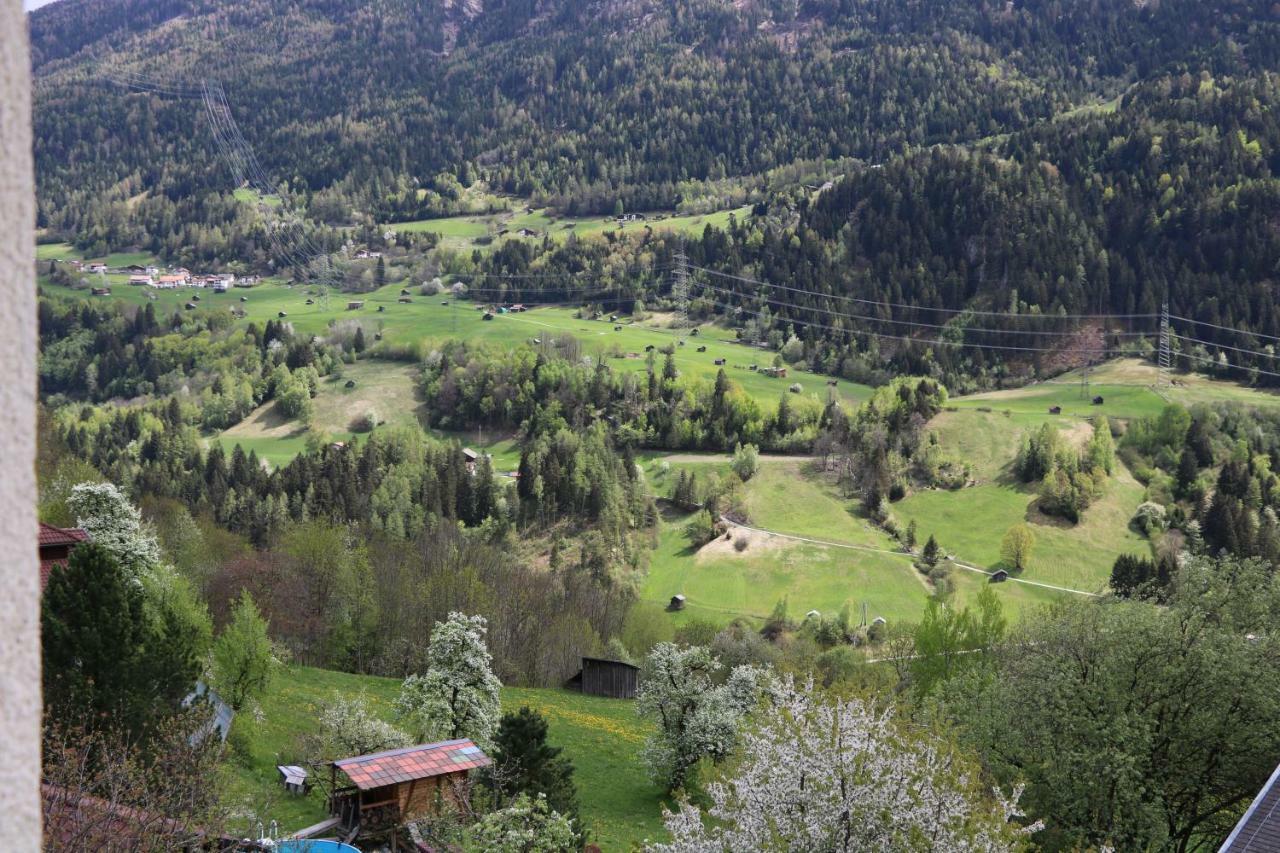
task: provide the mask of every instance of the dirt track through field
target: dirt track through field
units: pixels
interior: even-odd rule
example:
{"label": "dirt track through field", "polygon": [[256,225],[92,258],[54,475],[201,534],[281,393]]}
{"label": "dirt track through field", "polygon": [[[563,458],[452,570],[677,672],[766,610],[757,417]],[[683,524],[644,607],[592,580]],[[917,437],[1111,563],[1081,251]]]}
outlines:
{"label": "dirt track through field", "polygon": [[[913,555],[899,550],[885,549],[817,539],[761,529],[739,524],[729,519],[721,519],[726,523],[747,530],[802,542],[830,547],[889,555],[907,559],[913,559]],[[1006,580],[1056,591],[1092,597],[1099,597],[1099,593],[1080,590],[1009,576]],[[995,573],[979,567],[954,559],[951,563],[958,568],[990,577]]]}

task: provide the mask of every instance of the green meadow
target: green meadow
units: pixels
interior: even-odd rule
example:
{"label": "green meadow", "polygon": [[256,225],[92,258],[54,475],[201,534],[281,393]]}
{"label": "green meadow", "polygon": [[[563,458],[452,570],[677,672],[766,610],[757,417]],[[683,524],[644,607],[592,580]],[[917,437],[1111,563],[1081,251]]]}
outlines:
{"label": "green meadow", "polygon": [[[389,224],[391,230],[412,233],[433,233],[439,236],[443,245],[458,250],[481,249],[506,240],[561,240],[573,235],[581,237],[609,232],[621,234],[645,231],[681,233],[699,233],[708,225],[724,229],[732,216],[743,222],[750,214],[750,206],[704,214],[676,215],[670,212],[645,212],[645,218],[618,222],[615,217],[568,217],[554,216],[544,209],[530,211],[521,208],[493,213],[463,215]],[[523,229],[533,234],[520,234]]]}
{"label": "green meadow", "polygon": [[[636,716],[632,701],[588,696],[564,690],[503,687],[502,696],[503,711],[513,711],[525,705],[541,712],[549,722],[549,742],[560,747],[574,763],[583,819],[589,823],[593,842],[606,851],[626,851],[645,839],[661,839],[663,791],[648,780],[638,760],[639,747],[648,734],[648,724]],[[305,761],[299,739],[318,730],[317,714],[322,704],[336,693],[347,697],[363,694],[372,712],[391,723],[395,721],[393,704],[400,688],[399,680],[294,666],[281,669],[261,703],[260,714],[241,713],[235,722],[237,739],[244,741],[231,764],[229,784],[233,793],[243,804],[243,812],[267,823],[276,819],[282,832],[292,832],[326,818],[324,797],[318,788],[304,797],[284,793],[275,766]]]}

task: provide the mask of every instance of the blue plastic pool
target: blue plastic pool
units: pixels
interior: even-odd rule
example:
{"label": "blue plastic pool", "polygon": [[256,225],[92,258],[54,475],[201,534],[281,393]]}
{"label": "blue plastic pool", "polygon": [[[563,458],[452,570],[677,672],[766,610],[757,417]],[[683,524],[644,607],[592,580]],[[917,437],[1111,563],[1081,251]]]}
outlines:
{"label": "blue plastic pool", "polygon": [[352,846],[335,841],[321,840],[287,840],[278,842],[274,849],[275,853],[361,853],[358,849]]}

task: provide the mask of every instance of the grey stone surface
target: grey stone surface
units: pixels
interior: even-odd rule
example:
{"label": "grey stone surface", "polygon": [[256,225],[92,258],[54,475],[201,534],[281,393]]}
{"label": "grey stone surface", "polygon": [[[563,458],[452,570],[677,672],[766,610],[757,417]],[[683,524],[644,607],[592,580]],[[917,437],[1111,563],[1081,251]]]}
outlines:
{"label": "grey stone surface", "polygon": [[34,272],[34,196],[31,127],[31,91],[26,22],[21,0],[0,0],[0,554],[0,716],[0,811],[6,849],[23,852],[40,850],[39,749],[40,695],[37,536],[35,481],[36,308]]}

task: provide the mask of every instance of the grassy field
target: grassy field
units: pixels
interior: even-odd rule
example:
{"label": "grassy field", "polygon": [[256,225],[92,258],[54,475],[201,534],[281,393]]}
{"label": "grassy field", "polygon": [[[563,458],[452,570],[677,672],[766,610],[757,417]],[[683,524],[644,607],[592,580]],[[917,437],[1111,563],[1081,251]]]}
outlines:
{"label": "grassy field", "polygon": [[[759,473],[743,487],[750,526],[788,536],[774,536],[738,531],[750,543],[740,552],[731,541],[720,540],[698,551],[690,547],[683,531],[693,515],[672,512],[664,520],[640,598],[654,606],[665,605],[675,593],[686,595],[686,610],[668,615],[674,626],[695,617],[723,624],[740,617],[761,622],[784,596],[793,618],[814,609],[827,615],[847,606],[857,614],[865,603],[870,617],[882,616],[891,622],[911,622],[918,619],[932,590],[896,542],[857,513],[856,501],[843,499],[807,462],[771,459],[762,463]],[[655,493],[664,494],[679,467],[698,472],[699,477],[728,474],[725,457],[708,456],[703,460],[683,454],[652,459],[647,465]],[[1011,619],[1066,594],[1014,582],[994,587]],[[983,575],[954,570],[957,605],[969,604],[987,581]],[[954,549],[965,560],[981,563],[979,559]],[[954,493],[947,493],[958,507],[965,501]],[[665,461],[670,470],[662,477],[658,473]]]}
{"label": "grassy field", "polygon": [[[332,322],[358,319],[371,330],[383,334],[385,344],[435,344],[458,338],[505,347],[534,340],[549,333],[571,335],[581,340],[585,354],[607,359],[615,369],[643,372],[645,346],[663,347],[684,339],[687,345],[676,348],[676,363],[683,376],[712,381],[718,369],[713,361],[724,358],[726,374],[764,405],[772,408],[792,383],[799,382],[804,390],[800,397],[820,402],[826,399],[827,377],[793,370],[789,379],[770,378],[749,369],[752,364],[768,365],[773,360],[770,352],[736,343],[732,332],[713,326],[703,326],[697,338],[662,326],[657,322],[627,323],[617,332],[609,321],[577,319],[575,309],[550,307],[536,308],[521,314],[505,314],[485,323],[477,304],[438,297],[415,296],[410,304],[398,303],[401,287],[398,283],[358,297],[331,295],[327,309],[319,300],[308,306],[309,288],[268,281],[249,289],[236,289],[220,294],[204,289],[197,311],[228,311],[234,307],[246,311],[246,322],[264,323],[283,312],[299,333],[324,334]],[[98,299],[113,299],[136,305],[146,305],[148,288],[121,286],[105,297],[88,297],[85,291],[45,284],[46,292]],[[161,317],[183,312],[194,291],[186,288],[156,293],[154,303]],[[869,397],[868,387],[841,381],[836,392],[851,404]],[[358,310],[347,310],[349,300],[362,303]]]}
{"label": "grassy field", "polygon": [[[356,422],[374,410],[382,422],[378,428],[416,424],[422,404],[416,388],[416,369],[406,364],[365,360],[352,365],[345,365],[340,375],[326,376],[314,401],[311,428],[338,441],[349,441],[359,434]],[[285,464],[304,449],[308,430],[301,422],[280,417],[273,402],[267,402],[237,424],[215,437],[228,450],[239,443],[245,450],[255,449],[259,457],[276,466]],[[345,388],[348,380],[357,383],[353,389]]]}
{"label": "grassy field", "polygon": [[[394,230],[413,233],[434,233],[440,236],[443,245],[458,250],[482,249],[508,239],[540,240],[549,237],[555,240],[565,239],[572,234],[580,237],[598,235],[608,232],[621,233],[636,232],[648,229],[678,233],[699,233],[708,225],[722,229],[727,227],[731,213],[741,222],[750,216],[750,206],[706,214],[674,215],[669,212],[646,212],[644,220],[630,220],[620,223],[613,217],[554,217],[542,209],[529,211],[521,208],[496,213],[465,215],[390,224],[386,227]],[[521,235],[522,229],[535,233]]]}
{"label": "grassy field", "polygon": [[[561,746],[575,765],[583,817],[591,826],[593,841],[607,851],[625,851],[640,840],[662,838],[661,815],[663,792],[648,781],[636,758],[647,731],[646,724],[635,715],[633,703],[553,689],[503,688],[503,710],[514,710],[525,704],[538,710],[548,718],[550,743]],[[345,695],[364,694],[372,710],[383,718],[394,722],[393,702],[401,684],[397,680],[340,673],[303,667],[288,667],[274,680],[258,721],[243,713],[235,725],[245,725],[249,755],[231,770],[230,790],[245,803],[245,811],[266,821],[278,820],[283,831],[293,831],[325,818],[325,805],[319,790],[300,798],[282,792],[275,765],[302,760],[298,750],[299,736],[315,731],[318,707],[336,692]]]}
{"label": "grassy field", "polygon": [[[56,260],[60,261],[79,260],[104,263],[111,268],[118,268],[131,265],[148,266],[158,264],[155,256],[148,252],[120,252],[98,257],[88,257],[68,243],[45,243],[37,245],[36,258],[41,261]],[[127,282],[127,276],[107,275],[107,279],[112,285]],[[86,275],[86,277],[96,281],[97,275]]]}

